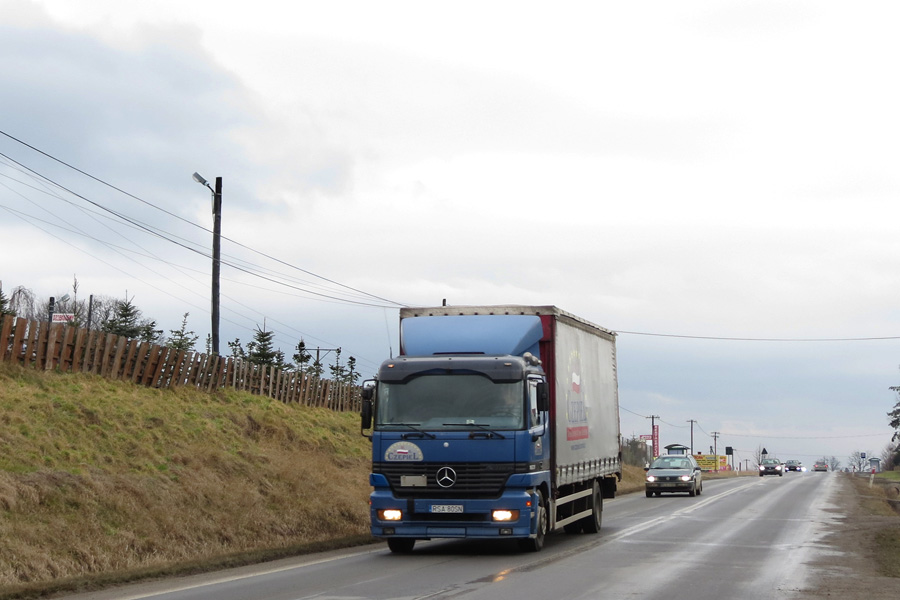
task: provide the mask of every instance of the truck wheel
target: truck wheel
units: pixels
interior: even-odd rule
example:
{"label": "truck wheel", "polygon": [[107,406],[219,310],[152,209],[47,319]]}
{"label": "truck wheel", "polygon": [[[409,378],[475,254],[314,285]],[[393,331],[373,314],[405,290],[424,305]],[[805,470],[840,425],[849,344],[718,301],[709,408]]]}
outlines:
{"label": "truck wheel", "polygon": [[599,483],[595,479],[593,483],[592,504],[592,515],[581,520],[582,529],[585,533],[594,534],[600,531],[602,522],[603,500]]}
{"label": "truck wheel", "polygon": [[548,518],[546,505],[542,493],[539,489],[536,493],[538,505],[536,518],[537,520],[537,530],[535,538],[523,538],[518,541],[522,550],[532,552],[538,552],[543,548],[548,526]]}
{"label": "truck wheel", "polygon": [[416,540],[411,538],[389,538],[387,541],[389,549],[394,553],[408,553],[413,550]]}

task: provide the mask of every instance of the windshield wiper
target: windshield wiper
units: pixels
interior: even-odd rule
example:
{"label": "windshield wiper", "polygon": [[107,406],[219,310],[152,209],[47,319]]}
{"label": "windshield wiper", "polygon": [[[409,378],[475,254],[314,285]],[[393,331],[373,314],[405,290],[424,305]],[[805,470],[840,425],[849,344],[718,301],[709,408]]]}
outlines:
{"label": "windshield wiper", "polygon": [[476,427],[481,429],[485,431],[502,439],[505,439],[506,437],[498,432],[491,429],[487,424],[469,423],[443,423],[444,426]]}
{"label": "windshield wiper", "polygon": [[[408,427],[418,433],[425,437],[428,437],[432,439],[436,439],[436,436],[426,431],[419,429],[420,423],[385,423],[384,426],[403,426]],[[404,434],[400,437],[407,438],[410,434]]]}

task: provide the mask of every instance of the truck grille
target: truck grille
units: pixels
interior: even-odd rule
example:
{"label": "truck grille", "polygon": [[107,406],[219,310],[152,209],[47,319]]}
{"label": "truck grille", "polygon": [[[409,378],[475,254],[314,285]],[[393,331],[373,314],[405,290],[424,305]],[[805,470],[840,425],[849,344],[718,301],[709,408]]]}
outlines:
{"label": "truck grille", "polygon": [[[447,497],[470,498],[494,498],[499,497],[509,476],[515,473],[523,473],[528,471],[528,464],[523,464],[518,466],[514,463],[373,463],[373,473],[384,474],[397,498],[442,498]],[[437,472],[445,467],[451,468],[456,474],[455,483],[447,488],[437,484]],[[415,477],[425,475],[425,486],[401,486],[402,476]]]}

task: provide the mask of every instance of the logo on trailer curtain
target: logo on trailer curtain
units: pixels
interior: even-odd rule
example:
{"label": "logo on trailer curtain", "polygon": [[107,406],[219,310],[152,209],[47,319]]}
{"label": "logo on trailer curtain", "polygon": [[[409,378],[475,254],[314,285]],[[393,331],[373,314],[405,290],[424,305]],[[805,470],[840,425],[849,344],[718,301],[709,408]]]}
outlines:
{"label": "logo on trailer curtain", "polygon": [[566,413],[568,423],[566,433],[566,437],[568,441],[587,439],[589,435],[588,423],[584,398],[582,394],[581,361],[580,353],[576,350],[570,353],[567,368],[568,385],[566,395]]}

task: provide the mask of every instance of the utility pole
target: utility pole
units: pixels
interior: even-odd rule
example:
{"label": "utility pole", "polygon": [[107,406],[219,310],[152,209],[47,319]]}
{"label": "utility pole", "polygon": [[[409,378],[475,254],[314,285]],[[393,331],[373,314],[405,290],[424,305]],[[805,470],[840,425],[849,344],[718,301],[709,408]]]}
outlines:
{"label": "utility pole", "polygon": [[219,355],[219,331],[220,261],[221,222],[222,202],[222,177],[216,177],[214,190],[210,185],[208,181],[195,171],[192,178],[197,182],[206,187],[213,193],[212,210],[214,218],[213,229],[212,268],[211,303],[211,350],[214,355]]}
{"label": "utility pole", "polygon": [[221,230],[222,196],[222,177],[216,177],[213,205],[214,225],[213,229],[212,282],[211,332],[211,348],[214,355],[219,355],[219,329],[220,317],[219,313],[220,283],[220,252]]}
{"label": "utility pole", "polygon": [[693,447],[694,440],[693,431],[693,426],[696,421],[692,419],[688,420],[688,421],[691,425],[691,435],[690,452],[692,456],[694,454]]}
{"label": "utility pole", "polygon": [[714,450],[713,454],[717,456],[717,438],[720,434],[719,432],[713,431],[711,434],[714,440]]}

